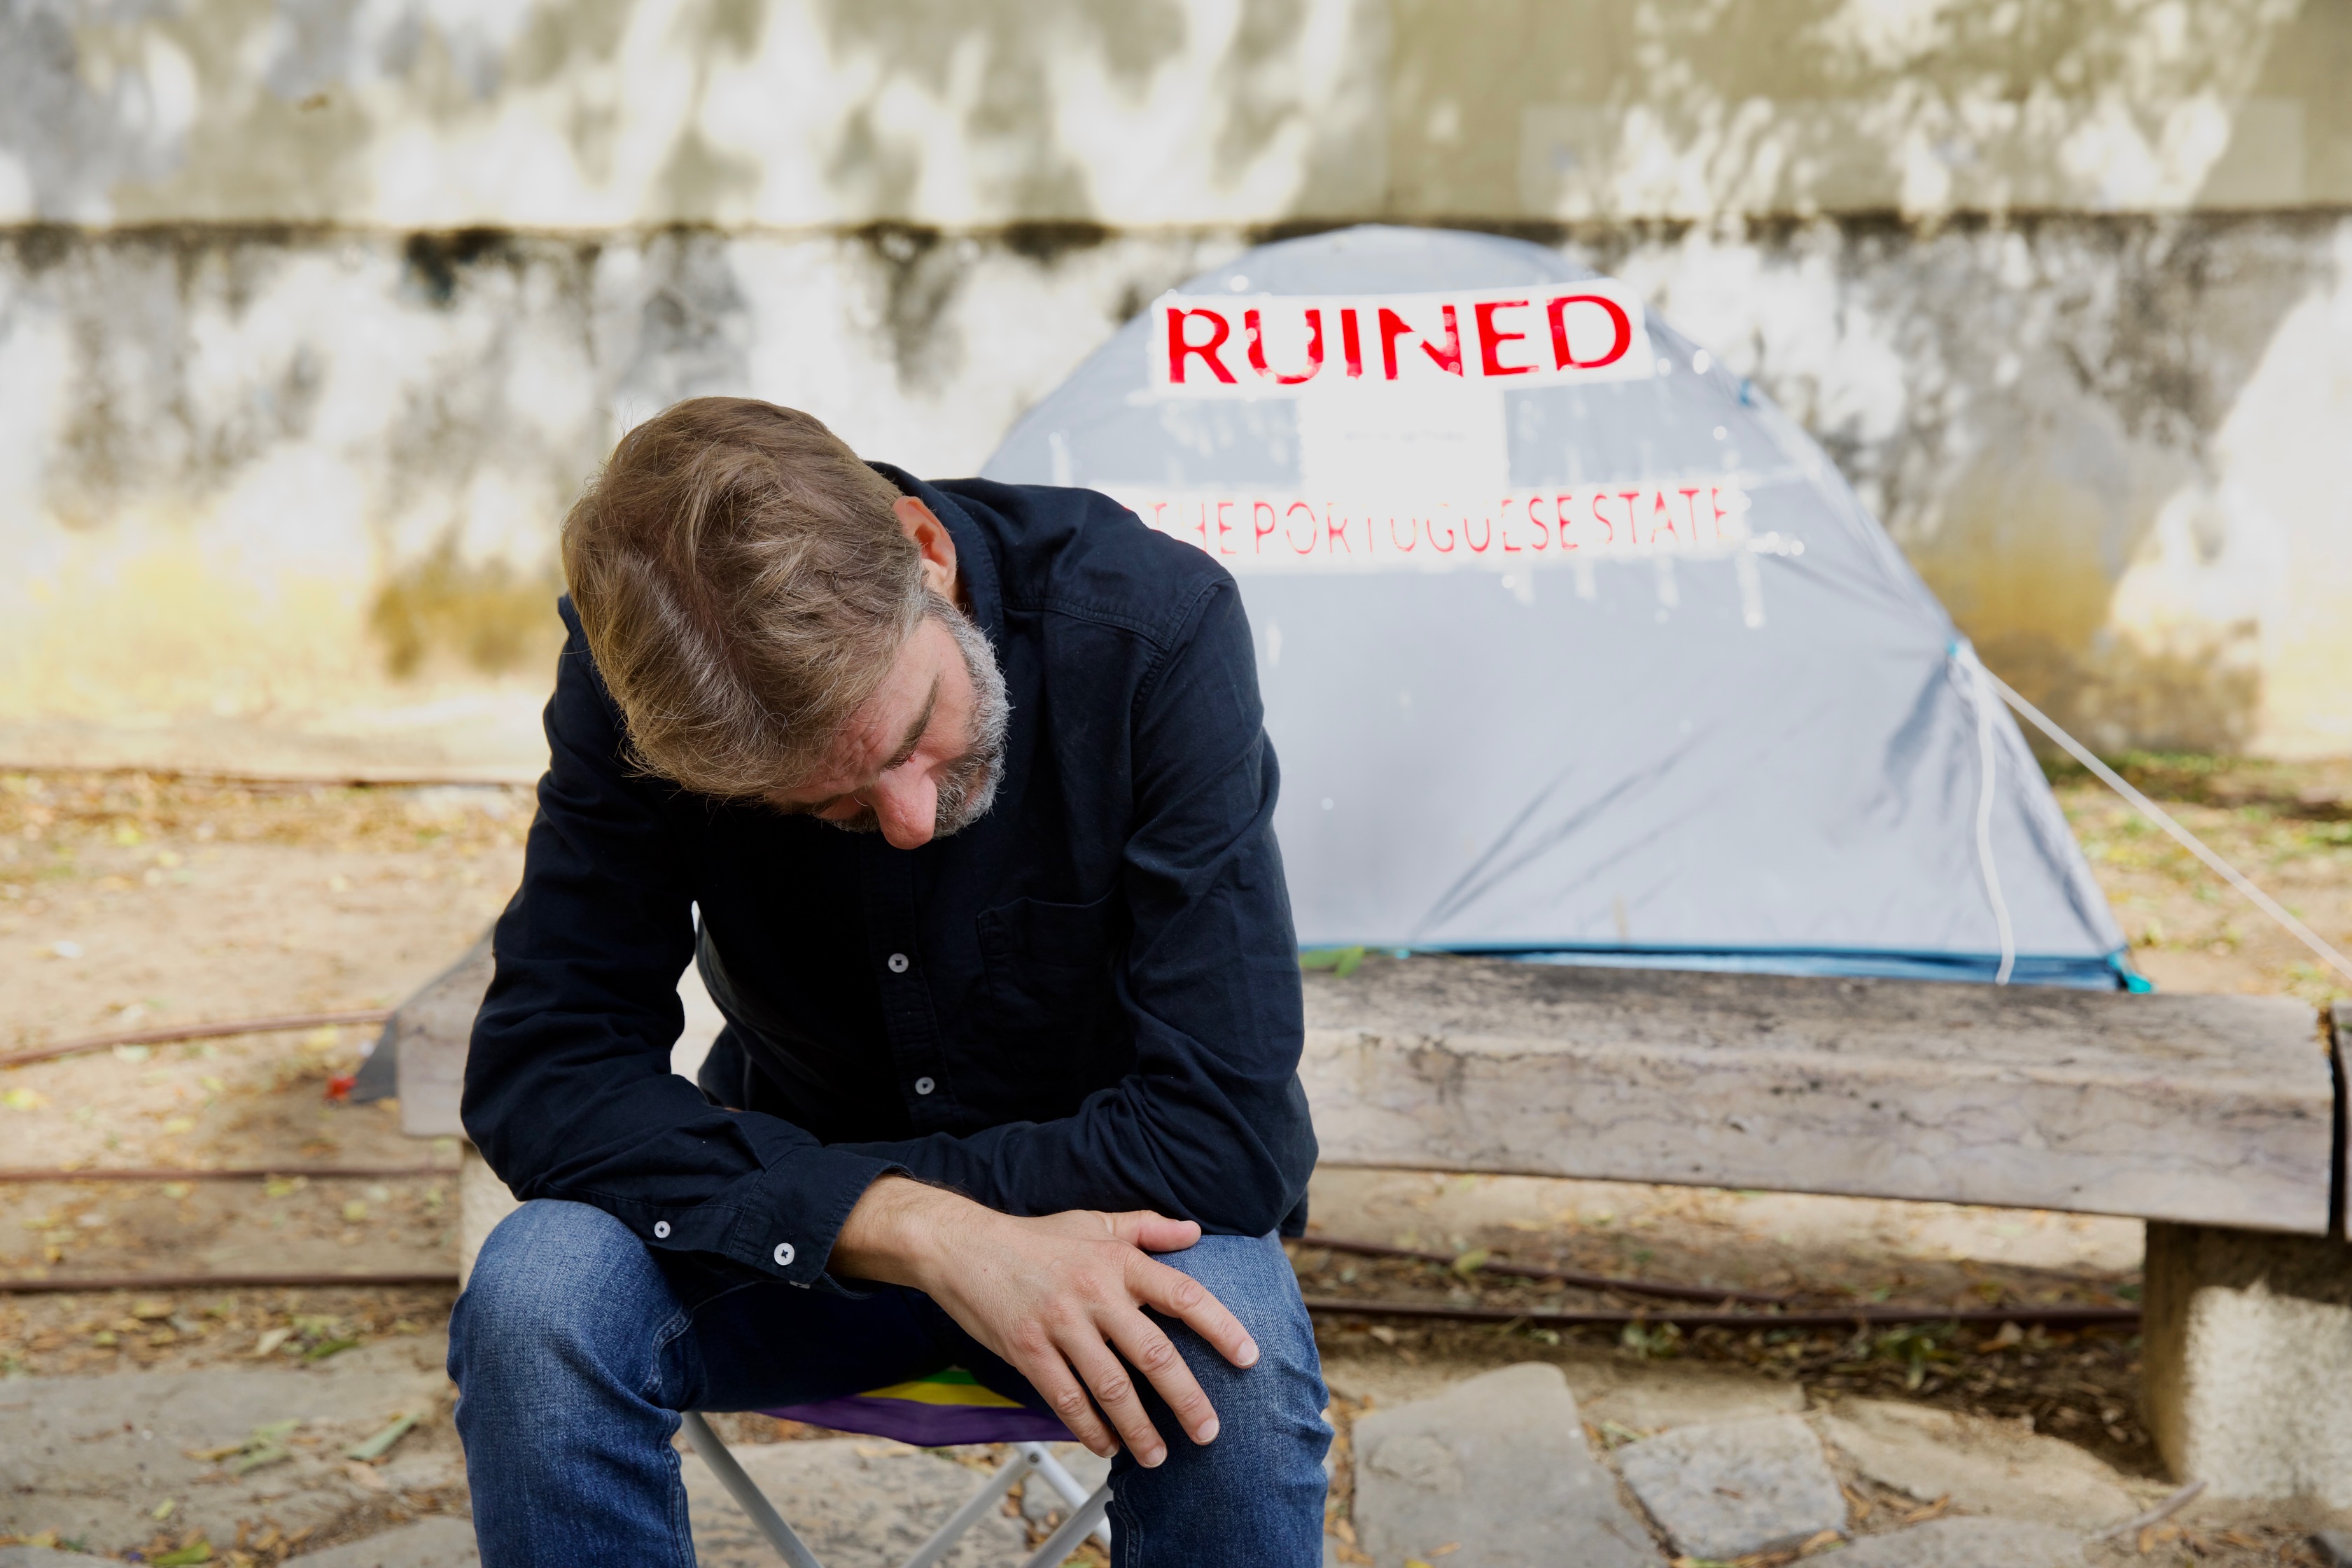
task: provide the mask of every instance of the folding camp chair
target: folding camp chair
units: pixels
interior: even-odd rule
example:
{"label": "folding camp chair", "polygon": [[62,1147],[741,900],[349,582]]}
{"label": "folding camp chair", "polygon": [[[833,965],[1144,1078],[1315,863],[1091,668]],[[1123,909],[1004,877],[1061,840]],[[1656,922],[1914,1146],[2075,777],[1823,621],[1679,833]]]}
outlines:
{"label": "folding camp chair", "polygon": [[[1047,1443],[1075,1440],[1060,1422],[987,1389],[961,1369],[951,1368],[926,1378],[849,1397],[766,1411],[773,1416],[930,1447],[984,1443],[1014,1444],[1013,1455],[906,1563],[903,1568],[931,1568],[951,1550],[963,1534],[1016,1484],[1034,1473],[1052,1486],[1072,1511],[1024,1563],[1023,1568],[1055,1568],[1090,1531],[1108,1545],[1109,1534],[1105,1516],[1111,1491],[1107,1483],[1090,1494],[1049,1451]],[[823,1567],[698,1414],[688,1412],[681,1419],[691,1446],[792,1568]]]}

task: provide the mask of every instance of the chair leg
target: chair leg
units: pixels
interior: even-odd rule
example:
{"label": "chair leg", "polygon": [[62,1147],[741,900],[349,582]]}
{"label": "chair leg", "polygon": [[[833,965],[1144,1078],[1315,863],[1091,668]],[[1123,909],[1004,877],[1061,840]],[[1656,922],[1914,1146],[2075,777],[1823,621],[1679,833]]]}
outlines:
{"label": "chair leg", "polygon": [[718,1478],[732,1498],[792,1568],[824,1568],[748,1475],[698,1413],[686,1412],[681,1415],[682,1426],[692,1447]]}
{"label": "chair leg", "polygon": [[929,1540],[905,1562],[903,1568],[931,1568],[952,1549],[964,1532],[1030,1471],[1035,1462],[1029,1445],[1022,1445],[994,1473],[987,1483],[944,1522]]}
{"label": "chair leg", "polygon": [[1107,1483],[1076,1507],[1071,1514],[1024,1563],[1024,1568],[1057,1568],[1087,1533],[1104,1518],[1111,1495],[1110,1487]]}
{"label": "chair leg", "polygon": [[[1083,1505],[1089,1496],[1082,1484],[1042,1445],[1024,1445],[1024,1451],[1034,1448],[1033,1459],[1040,1472],[1072,1508]],[[1110,1531],[1106,1519],[1096,1525],[1094,1532],[1108,1549],[1110,1542]]]}

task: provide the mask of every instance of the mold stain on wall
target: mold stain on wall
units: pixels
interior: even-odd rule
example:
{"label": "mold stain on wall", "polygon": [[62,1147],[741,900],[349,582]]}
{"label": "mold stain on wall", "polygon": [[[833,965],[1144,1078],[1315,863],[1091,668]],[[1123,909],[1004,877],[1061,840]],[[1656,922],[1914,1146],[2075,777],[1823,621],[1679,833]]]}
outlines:
{"label": "mold stain on wall", "polygon": [[441,673],[502,675],[551,665],[562,642],[562,625],[551,606],[563,587],[553,573],[527,574],[499,559],[472,563],[461,559],[455,538],[446,538],[428,556],[394,567],[377,589],[368,608],[367,626],[382,652],[385,672],[396,680],[412,680],[437,664]]}

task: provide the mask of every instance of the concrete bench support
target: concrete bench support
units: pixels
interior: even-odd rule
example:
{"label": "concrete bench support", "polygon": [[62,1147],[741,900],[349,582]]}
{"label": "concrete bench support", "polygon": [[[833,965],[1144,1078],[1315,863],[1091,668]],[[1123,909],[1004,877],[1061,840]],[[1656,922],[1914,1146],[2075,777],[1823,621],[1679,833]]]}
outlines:
{"label": "concrete bench support", "polygon": [[2352,1507],[2352,1245],[2338,1237],[2282,1236],[2221,1227],[2152,1222],[2147,1226],[2143,1365],[2145,1407],[2160,1452],[2177,1478],[2201,1479],[2220,1498],[2263,1499],[2311,1496],[2334,1508]]}
{"label": "concrete bench support", "polygon": [[2352,1005],[2338,1002],[2329,1022],[2338,1096],[2333,1236],[2289,1237],[2220,1226],[2152,1222],[2147,1227],[2145,1275],[2144,1396],[2151,1431],[2175,1475],[2201,1479],[2218,1496],[2255,1499],[2311,1496],[2334,1508],[2352,1508],[2352,1230],[2347,1230],[2344,1069],[2352,1039]]}
{"label": "concrete bench support", "polygon": [[483,1243],[498,1224],[520,1206],[516,1197],[493,1172],[471,1142],[463,1142],[458,1183],[458,1277],[461,1289],[468,1279]]}

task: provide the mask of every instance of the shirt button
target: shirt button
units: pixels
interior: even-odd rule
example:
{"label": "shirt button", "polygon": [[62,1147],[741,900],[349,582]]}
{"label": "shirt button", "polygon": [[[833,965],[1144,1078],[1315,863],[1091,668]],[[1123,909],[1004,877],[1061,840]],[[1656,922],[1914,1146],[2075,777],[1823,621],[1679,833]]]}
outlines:
{"label": "shirt button", "polygon": [[929,1077],[922,1077],[915,1080],[913,1087],[916,1093],[919,1096],[928,1096],[933,1092],[935,1086],[934,1079]]}
{"label": "shirt button", "polygon": [[789,1243],[780,1243],[773,1251],[773,1260],[778,1267],[789,1267],[793,1261],[796,1255],[794,1247]]}
{"label": "shirt button", "polygon": [[886,960],[887,969],[894,973],[905,973],[909,967],[909,960],[904,952],[894,952]]}
{"label": "shirt button", "polygon": [[666,1239],[671,1234],[671,1226],[667,1221],[662,1220],[656,1223],[653,1228],[653,1234],[656,1239]]}

